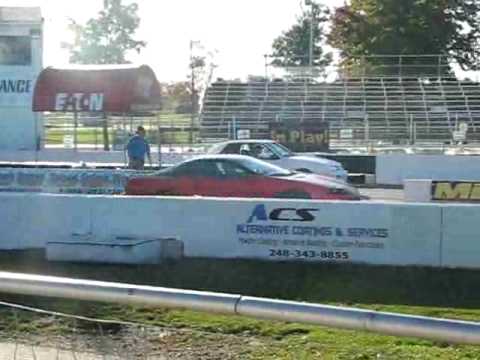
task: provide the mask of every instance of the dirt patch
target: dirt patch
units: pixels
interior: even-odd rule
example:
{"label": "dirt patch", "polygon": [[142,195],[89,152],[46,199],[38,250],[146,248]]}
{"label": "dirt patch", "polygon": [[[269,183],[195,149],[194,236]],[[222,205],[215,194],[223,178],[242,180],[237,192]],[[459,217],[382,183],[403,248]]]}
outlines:
{"label": "dirt patch", "polygon": [[50,335],[33,333],[16,336],[6,333],[0,333],[3,345],[0,349],[0,358],[11,358],[15,351],[23,359],[34,359],[41,360],[53,357],[73,359],[91,358],[134,359],[216,359],[223,360],[256,358],[255,354],[263,353],[272,343],[272,339],[248,335],[211,333],[189,329],[177,329],[158,327],[138,327],[122,325],[120,329],[116,329],[113,333],[99,326],[98,330],[91,329],[87,332],[76,329],[65,335]]}

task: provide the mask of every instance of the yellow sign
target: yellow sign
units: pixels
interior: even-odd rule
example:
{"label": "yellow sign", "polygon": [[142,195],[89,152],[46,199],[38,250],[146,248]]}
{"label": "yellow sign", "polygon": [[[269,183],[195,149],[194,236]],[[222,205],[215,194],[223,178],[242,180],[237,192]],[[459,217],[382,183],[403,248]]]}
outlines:
{"label": "yellow sign", "polygon": [[480,201],[480,182],[434,182],[432,185],[432,196],[433,200],[451,200],[476,201]]}

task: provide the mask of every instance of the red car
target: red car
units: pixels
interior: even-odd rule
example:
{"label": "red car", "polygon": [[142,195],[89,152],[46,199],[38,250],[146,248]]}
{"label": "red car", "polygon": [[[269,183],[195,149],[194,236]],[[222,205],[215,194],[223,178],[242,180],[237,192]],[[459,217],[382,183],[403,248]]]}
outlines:
{"label": "red car", "polygon": [[249,197],[282,198],[322,199],[345,200],[359,200],[360,196],[357,189],[348,185],[317,174],[292,172],[248,156],[236,155],[208,155],[189,160],[151,175],[133,178],[128,181],[126,188],[126,194],[133,195],[167,195],[190,196],[195,195],[221,197]]}

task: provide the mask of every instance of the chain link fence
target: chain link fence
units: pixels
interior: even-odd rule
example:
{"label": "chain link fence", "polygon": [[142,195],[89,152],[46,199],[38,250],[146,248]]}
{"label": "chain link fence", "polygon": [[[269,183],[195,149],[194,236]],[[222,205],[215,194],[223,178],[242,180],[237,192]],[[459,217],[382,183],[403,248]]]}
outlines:
{"label": "chain link fence", "polygon": [[187,149],[200,142],[198,134],[198,117],[194,118],[193,125],[190,114],[159,113],[134,115],[122,115],[82,114],[78,114],[76,121],[74,114],[64,113],[53,113],[45,114],[45,128],[43,142],[44,147],[48,148],[92,150],[107,150],[122,151],[129,138],[135,133],[138,126],[144,127],[146,131],[146,138],[153,147],[161,146],[165,148],[178,148]]}
{"label": "chain link fence", "polygon": [[[187,328],[160,326],[124,321],[102,319],[46,310],[35,307],[0,301],[0,359],[17,360],[92,360],[101,359],[105,360],[128,359],[185,359],[189,360],[206,359],[239,359],[244,358],[240,355],[253,346],[246,345],[240,336],[233,334],[220,334]],[[260,339],[254,347],[263,346]]]}
{"label": "chain link fence", "polygon": [[0,359],[96,359],[151,359],[166,358],[165,349],[161,350],[156,349],[154,340],[160,338],[166,334],[166,330],[158,327],[128,322],[100,319],[49,311],[27,306],[6,302],[0,302],[0,310],[3,315],[4,321],[0,343]]}

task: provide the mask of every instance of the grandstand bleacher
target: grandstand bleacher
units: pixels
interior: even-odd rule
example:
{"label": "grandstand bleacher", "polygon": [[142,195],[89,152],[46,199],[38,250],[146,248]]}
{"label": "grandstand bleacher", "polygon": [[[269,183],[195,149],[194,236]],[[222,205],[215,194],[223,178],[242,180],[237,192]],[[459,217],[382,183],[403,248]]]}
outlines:
{"label": "grandstand bleacher", "polygon": [[[331,82],[295,81],[289,80],[218,81],[210,85],[205,94],[201,116],[201,135],[203,139],[215,140],[231,138],[232,129],[250,129],[252,137],[259,138],[268,137],[268,124],[273,121],[324,122],[329,124],[331,141],[345,141],[360,143],[367,141],[382,141],[397,144],[405,144],[417,141],[438,143],[451,141],[453,131],[457,129],[460,123],[468,123],[467,142],[480,142],[480,83],[465,81],[450,77],[431,79],[419,77],[362,77],[341,79]],[[351,129],[352,138],[347,140],[341,138],[341,129]]]}

